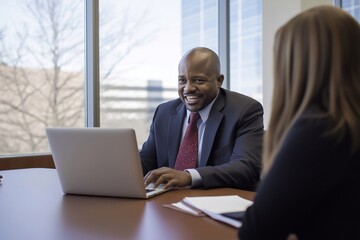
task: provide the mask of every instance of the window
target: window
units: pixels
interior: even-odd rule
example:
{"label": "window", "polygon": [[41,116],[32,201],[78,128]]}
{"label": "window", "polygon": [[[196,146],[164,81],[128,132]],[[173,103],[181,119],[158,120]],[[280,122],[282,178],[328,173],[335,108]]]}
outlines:
{"label": "window", "polygon": [[[261,1],[229,0],[229,11],[223,11],[224,1],[216,0],[122,0],[99,0],[99,49],[100,61],[95,63],[100,68],[100,96],[89,96],[100,101],[100,127],[135,128],[139,146],[146,140],[154,111],[159,103],[178,97],[177,88],[178,63],[182,55],[193,47],[204,46],[212,49],[219,54],[228,42],[219,39],[220,29],[225,29],[223,19],[229,17],[230,38],[229,53],[221,53],[230,64],[231,71],[226,80],[231,89],[262,100],[261,70],[262,44],[261,29]],[[45,128],[53,126],[82,127],[87,126],[85,117],[89,110],[84,110],[84,96],[85,22],[85,4],[92,1],[72,0],[19,0],[15,1],[2,1],[0,12],[0,155],[22,153],[48,152]],[[225,62],[222,69],[229,69]]]}
{"label": "window", "polygon": [[44,128],[51,126],[84,126],[83,87],[84,33],[84,3],[80,0],[44,1],[36,0],[32,1],[21,0],[17,1],[2,1],[0,11],[0,143],[0,154],[28,153],[48,151]]}
{"label": "window", "polygon": [[359,0],[336,0],[335,3],[338,6],[342,8],[350,14],[359,22],[360,22],[360,15]]}
{"label": "window", "polygon": [[159,103],[178,97],[177,90],[178,62],[181,56],[181,0],[159,0],[155,1],[133,0],[122,1],[114,0],[99,0],[100,13],[100,127],[135,128],[139,147],[146,140],[154,111]]}

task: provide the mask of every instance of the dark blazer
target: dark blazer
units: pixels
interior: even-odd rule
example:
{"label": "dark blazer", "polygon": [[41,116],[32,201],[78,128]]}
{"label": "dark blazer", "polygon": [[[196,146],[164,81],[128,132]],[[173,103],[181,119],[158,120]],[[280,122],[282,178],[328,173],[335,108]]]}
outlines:
{"label": "dark blazer", "polygon": [[339,135],[329,135],[340,124],[324,114],[321,107],[312,106],[297,119],[287,134],[274,160],[272,167],[259,186],[253,205],[247,209],[239,233],[240,239],[244,240],[249,239],[253,240],[260,239],[286,239],[290,233],[296,234],[299,239],[347,239],[360,239],[360,217],[360,176],[359,172],[360,166],[360,149],[351,152],[351,137],[350,132],[344,134],[342,139]]}
{"label": "dark blazer", "polygon": [[[261,157],[263,137],[263,109],[260,103],[253,99],[244,95],[220,88],[220,92],[211,110],[207,121],[203,139],[202,152],[199,165],[196,169],[199,173],[203,181],[203,188],[230,187],[234,187],[249,190],[254,190],[259,180],[261,168]],[[186,112],[186,107],[180,99],[176,99],[159,105],[155,112],[147,141],[144,143],[140,152],[144,174],[151,170],[163,167],[174,167],[178,151],[182,136],[183,123]]]}

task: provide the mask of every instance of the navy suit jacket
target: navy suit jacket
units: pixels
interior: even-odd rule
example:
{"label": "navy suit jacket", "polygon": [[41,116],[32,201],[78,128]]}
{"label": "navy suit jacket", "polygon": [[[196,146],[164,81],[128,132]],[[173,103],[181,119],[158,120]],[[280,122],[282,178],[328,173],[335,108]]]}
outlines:
{"label": "navy suit jacket", "polygon": [[[221,88],[218,96],[212,107],[207,121],[203,139],[202,151],[199,165],[196,169],[199,173],[203,181],[204,189],[220,187],[234,187],[249,190],[255,190],[257,184],[260,178],[261,166],[261,158],[263,138],[263,109],[261,104],[255,100],[244,95],[226,90]],[[174,167],[182,136],[183,123],[186,113],[186,107],[179,98],[168,102],[160,104],[156,109],[150,129],[150,133],[140,152],[144,175],[149,171],[155,169],[162,167]]]}

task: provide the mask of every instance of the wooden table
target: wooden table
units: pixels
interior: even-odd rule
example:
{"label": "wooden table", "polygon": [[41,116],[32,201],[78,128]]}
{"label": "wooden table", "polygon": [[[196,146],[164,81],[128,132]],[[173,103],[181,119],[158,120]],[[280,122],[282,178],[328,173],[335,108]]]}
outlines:
{"label": "wooden table", "polygon": [[73,195],[64,195],[61,189],[55,169],[49,169],[36,168],[28,169],[0,171],[0,175],[4,175],[0,185],[0,238],[5,240],[38,239],[56,240],[61,239],[80,239],[84,240],[95,239],[130,239],[182,240],[223,239],[229,240],[237,238],[237,229],[206,217],[196,217],[164,207],[163,205],[179,201],[186,196],[203,196],[236,194],[248,199],[253,199],[254,193],[240,190],[227,188],[207,190],[186,189],[182,190],[173,190],[148,200],[104,197],[96,197]]}

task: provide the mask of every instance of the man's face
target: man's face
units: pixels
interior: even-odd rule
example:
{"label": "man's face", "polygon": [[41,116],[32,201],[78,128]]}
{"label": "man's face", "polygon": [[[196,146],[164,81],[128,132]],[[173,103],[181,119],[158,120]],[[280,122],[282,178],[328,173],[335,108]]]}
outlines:
{"label": "man's face", "polygon": [[191,111],[199,111],[206,107],[210,103],[214,100],[221,85],[224,78],[223,75],[219,74],[215,69],[212,61],[202,55],[198,55],[194,54],[196,55],[185,56],[181,61],[179,65],[178,92],[180,98],[184,103],[187,109]]}

